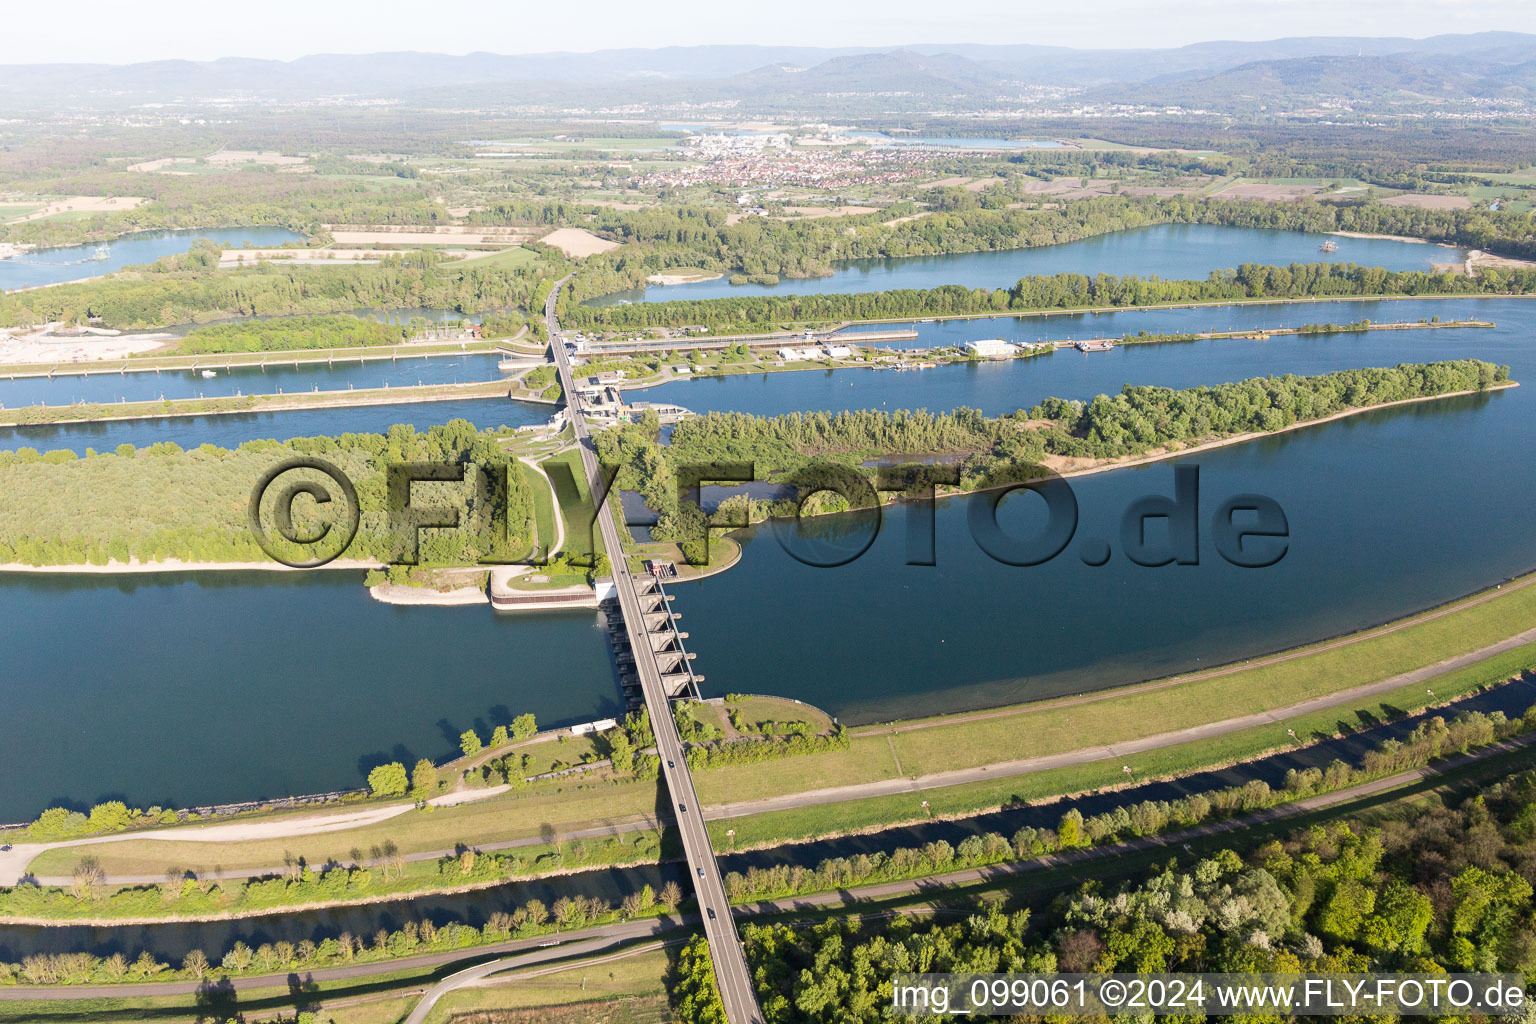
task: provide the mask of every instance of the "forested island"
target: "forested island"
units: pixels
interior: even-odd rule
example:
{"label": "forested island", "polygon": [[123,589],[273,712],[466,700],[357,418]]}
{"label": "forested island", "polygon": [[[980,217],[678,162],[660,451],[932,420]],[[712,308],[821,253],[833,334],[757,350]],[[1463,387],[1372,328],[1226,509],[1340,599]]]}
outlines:
{"label": "forested island", "polygon": [[[866,461],[884,456],[949,455],[962,491],[1039,476],[1047,469],[1087,470],[1157,450],[1170,455],[1198,444],[1282,430],[1355,410],[1455,393],[1484,391],[1509,384],[1509,368],[1474,359],[1341,371],[1317,376],[1283,375],[1184,389],[1128,385],[1116,396],[1101,395],[1088,402],[1049,398],[1031,409],[991,418],[966,407],[947,413],[871,410],[762,417],[738,412],[713,412],[679,422],[663,445],[654,413],[594,435],[600,461],[619,468],[618,486],[638,491],[660,518],[650,533],[655,539],[682,541],[684,553],[702,562],[703,511],[678,496],[679,470],[690,465],[751,465],[758,479],[788,482],[798,494],[773,501],[733,496],[722,502],[715,521],[738,524],[770,517],[835,512],[850,507],[844,496],[817,490],[817,467],[837,466],[856,471]],[[936,475],[932,466],[903,466],[905,482],[914,493],[924,492]]]}
{"label": "forested island", "polygon": [[1285,266],[1246,264],[1234,269],[1213,271],[1205,280],[1166,280],[1149,276],[1070,273],[1026,276],[1009,289],[968,288],[960,285],[847,294],[763,295],[606,306],[562,304],[561,320],[590,329],[630,330],[688,324],[716,328],[761,328],[767,325],[998,314],[1055,310],[1118,308],[1185,303],[1215,303],[1286,299],[1469,295],[1527,295],[1536,292],[1536,269],[1490,269],[1475,278],[1455,274],[1389,270],[1352,264],[1314,263]]}

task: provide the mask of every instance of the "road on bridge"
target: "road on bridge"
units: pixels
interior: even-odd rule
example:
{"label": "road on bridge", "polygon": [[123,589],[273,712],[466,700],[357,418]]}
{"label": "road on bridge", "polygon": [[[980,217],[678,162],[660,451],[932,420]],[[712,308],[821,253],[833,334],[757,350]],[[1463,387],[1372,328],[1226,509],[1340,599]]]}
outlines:
{"label": "road on bridge", "polygon": [[[730,1024],[762,1024],[763,1017],[753,990],[751,978],[702,811],[652,646],[647,635],[635,582],[629,571],[616,521],[607,505],[597,509],[597,516],[647,708],[656,740],[661,767],[678,826],[712,957],[718,986]],[[601,491],[601,479],[555,310],[561,288],[570,280],[569,275],[555,284],[546,298],[545,319],[570,422],[594,500]]]}

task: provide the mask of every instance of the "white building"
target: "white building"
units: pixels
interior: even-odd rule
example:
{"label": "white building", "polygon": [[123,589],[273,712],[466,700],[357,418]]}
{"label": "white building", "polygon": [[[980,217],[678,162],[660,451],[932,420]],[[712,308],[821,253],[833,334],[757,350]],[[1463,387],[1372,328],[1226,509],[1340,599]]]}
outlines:
{"label": "white building", "polygon": [[986,359],[995,359],[1008,358],[1017,354],[1019,350],[1017,346],[999,338],[968,341],[964,345],[967,354]]}
{"label": "white building", "polygon": [[826,347],[827,356],[834,359],[841,359],[850,357],[852,353],[851,347],[838,345],[835,345]]}

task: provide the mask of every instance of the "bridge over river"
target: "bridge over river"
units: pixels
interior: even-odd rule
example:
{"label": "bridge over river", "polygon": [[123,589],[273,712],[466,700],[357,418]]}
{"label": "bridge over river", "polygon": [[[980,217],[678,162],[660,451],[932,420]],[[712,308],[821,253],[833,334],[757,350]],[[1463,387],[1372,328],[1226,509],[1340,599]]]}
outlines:
{"label": "bridge over river", "polygon": [[[672,713],[672,691],[689,689],[694,678],[660,585],[649,577],[638,579],[630,573],[613,512],[605,506],[596,512],[603,543],[613,568],[613,578],[634,669],[652,725],[661,762],[661,771],[677,822],[712,957],[719,990],[729,1024],[762,1024],[764,1018],[754,994],[749,970]],[[545,317],[569,416],[592,494],[602,493],[599,466],[589,441],[588,428],[555,312],[558,295],[569,276],[556,284],[546,299]],[[675,644],[681,658],[668,657],[668,671],[663,671],[662,655]]]}

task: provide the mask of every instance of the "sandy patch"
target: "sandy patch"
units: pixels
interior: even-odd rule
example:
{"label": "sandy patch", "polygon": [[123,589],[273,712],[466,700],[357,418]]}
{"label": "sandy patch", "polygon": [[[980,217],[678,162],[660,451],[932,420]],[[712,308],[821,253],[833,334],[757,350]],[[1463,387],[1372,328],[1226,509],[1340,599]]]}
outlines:
{"label": "sandy patch", "polygon": [[583,229],[577,228],[559,228],[542,237],[540,241],[559,249],[567,255],[576,258],[581,258],[592,255],[611,251],[620,247],[620,243],[605,240]]}
{"label": "sandy patch", "polygon": [[1300,185],[1285,185],[1255,182],[1246,182],[1231,185],[1213,194],[1212,198],[1282,202],[1294,202],[1322,191],[1320,186]]}
{"label": "sandy patch", "polygon": [[1471,276],[1476,276],[1479,270],[1485,268],[1512,269],[1526,270],[1536,268],[1536,261],[1499,256],[1479,250],[1471,250],[1464,265],[1449,265],[1452,269],[1464,272]]}
{"label": "sandy patch", "polygon": [[491,226],[478,227],[416,225],[396,226],[326,225],[336,245],[406,245],[410,246],[433,245],[519,245],[531,236],[527,230]]}
{"label": "sandy patch", "polygon": [[376,600],[386,604],[408,606],[463,606],[489,603],[489,597],[484,589],[472,586],[460,587],[444,591],[423,587],[403,586],[386,583],[370,588],[370,595]]}
{"label": "sandy patch", "polygon": [[929,182],[920,183],[918,187],[934,188],[951,187],[963,187],[973,180],[967,176],[956,176],[936,180]]}
{"label": "sandy patch", "polygon": [[718,279],[724,275],[720,272],[700,271],[682,272],[660,273],[648,276],[646,280],[649,284],[664,285],[672,285],[685,284]]}
{"label": "sandy patch", "polygon": [[1423,244],[1429,244],[1426,239],[1397,235],[1342,231],[1335,231],[1330,234],[1340,237],[1363,239],[1385,240],[1408,243]]}
{"label": "sandy patch", "polygon": [[53,364],[125,359],[132,354],[152,351],[163,347],[174,335],[166,333],[111,336],[87,335],[64,337],[37,331],[20,335],[0,334],[0,364]]}
{"label": "sandy patch", "polygon": [[287,166],[307,163],[307,158],[300,156],[288,156],[276,151],[221,150],[206,157],[206,163],[214,164],[258,163],[270,165]]}
{"label": "sandy patch", "polygon": [[65,199],[52,202],[41,209],[18,219],[18,221],[38,220],[57,214],[69,212],[109,212],[131,209],[151,201],[147,198],[133,197],[70,197]]}
{"label": "sandy patch", "polygon": [[1472,205],[1471,199],[1465,196],[1445,195],[1434,195],[1409,193],[1381,200],[1383,205],[1429,209],[1470,209]]}

